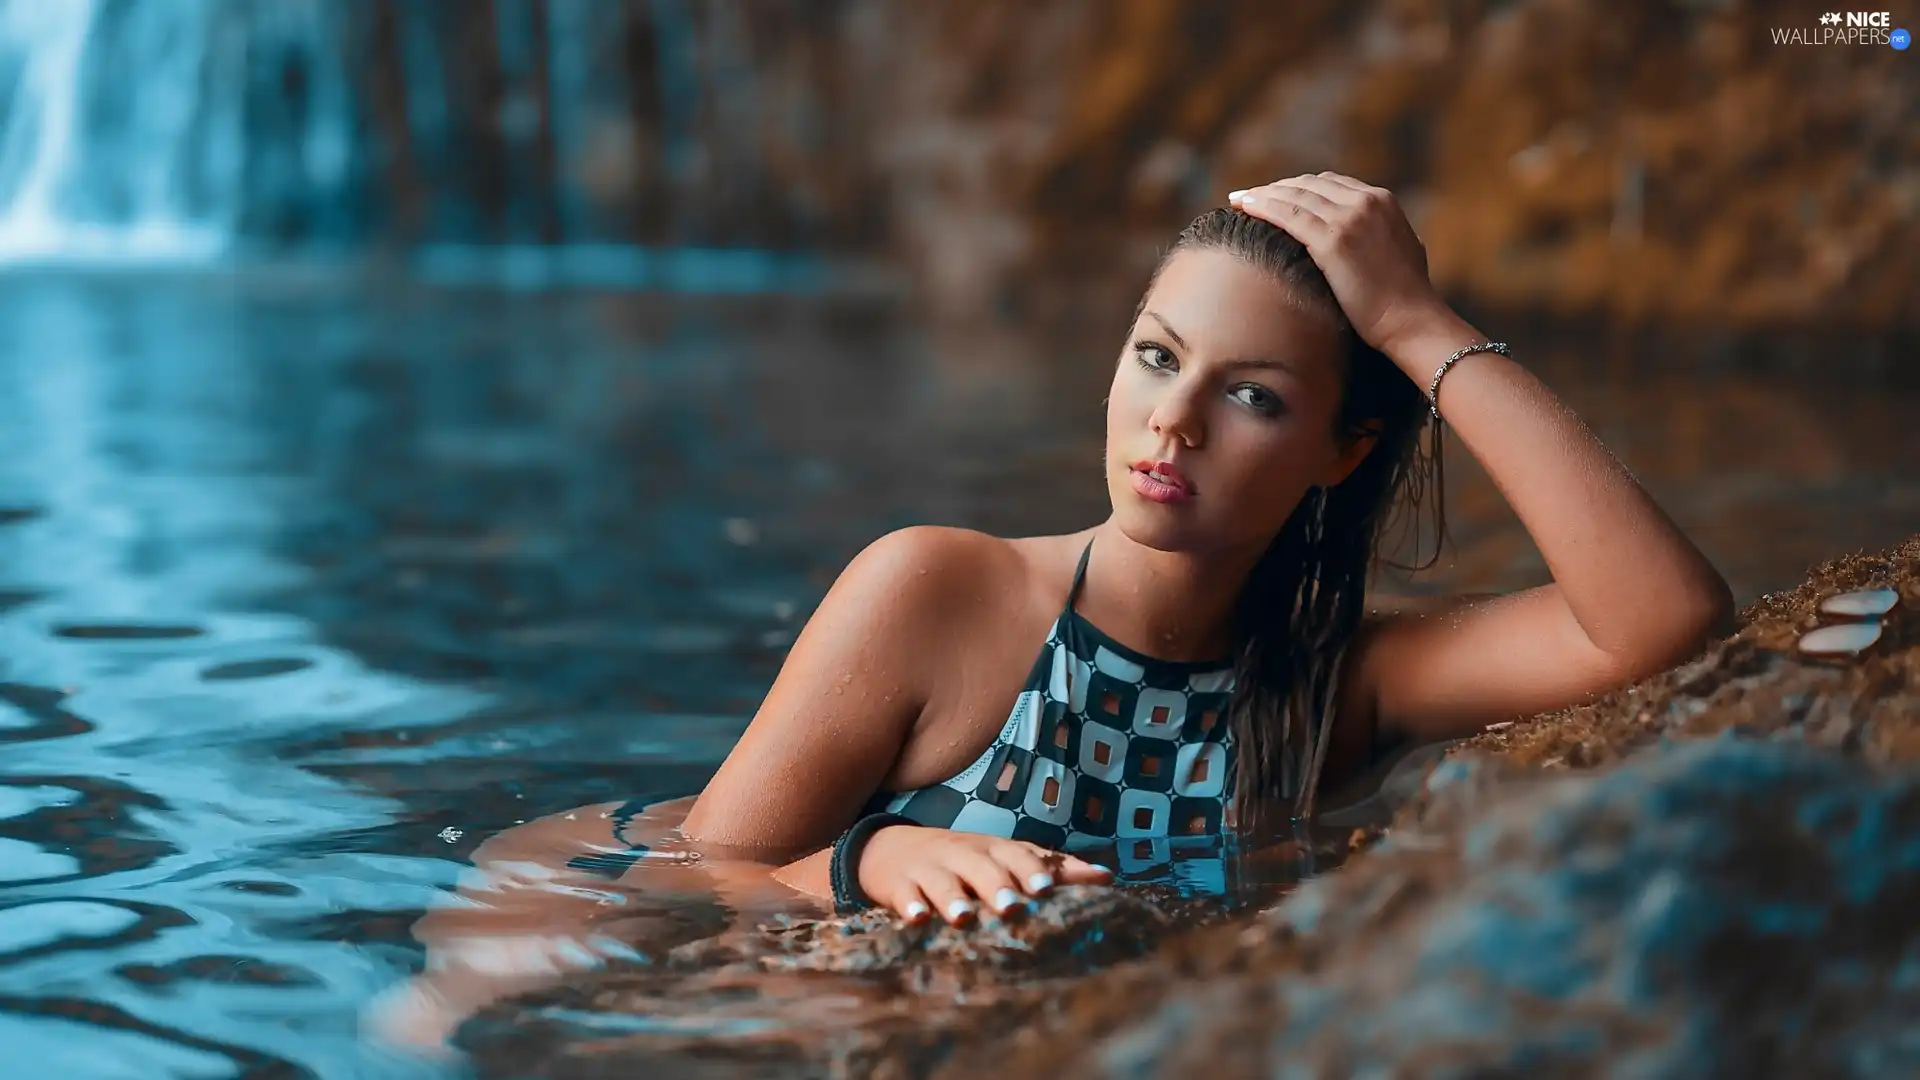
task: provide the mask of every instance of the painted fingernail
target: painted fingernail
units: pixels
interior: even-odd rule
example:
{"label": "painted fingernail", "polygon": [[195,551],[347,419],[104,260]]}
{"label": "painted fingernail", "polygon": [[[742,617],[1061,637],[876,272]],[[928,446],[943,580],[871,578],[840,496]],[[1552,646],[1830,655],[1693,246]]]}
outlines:
{"label": "painted fingernail", "polygon": [[949,919],[956,920],[972,914],[976,908],[972,901],[964,899],[955,899],[948,905],[947,912]]}
{"label": "painted fingernail", "polygon": [[997,891],[994,897],[993,905],[997,911],[1003,914],[1022,903],[1021,893],[1010,887],[1003,887]]}
{"label": "painted fingernail", "polygon": [[911,901],[906,906],[902,914],[907,922],[917,922],[928,914],[930,910],[927,904],[920,901]]}
{"label": "painted fingernail", "polygon": [[1228,201],[1233,202],[1238,201],[1246,195],[1246,189],[1232,191],[1228,195]]}
{"label": "painted fingernail", "polygon": [[1029,891],[1036,894],[1044,892],[1054,886],[1054,878],[1050,873],[1039,872],[1032,875],[1027,882]]}
{"label": "painted fingernail", "polygon": [[1094,870],[1110,876],[1113,872],[1110,868],[1100,864],[1090,864]]}

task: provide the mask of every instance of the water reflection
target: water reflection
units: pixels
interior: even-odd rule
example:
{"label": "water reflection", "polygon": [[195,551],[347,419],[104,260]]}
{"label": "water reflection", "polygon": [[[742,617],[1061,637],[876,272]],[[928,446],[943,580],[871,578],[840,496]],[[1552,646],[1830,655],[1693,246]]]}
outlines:
{"label": "water reflection", "polygon": [[[800,622],[850,552],[887,527],[926,520],[1026,533],[1079,528],[1100,515],[1099,416],[1119,324],[1052,333],[973,328],[931,330],[886,304],[834,298],[499,294],[288,270],[259,276],[0,278],[0,1017],[0,1042],[70,1074],[408,1076],[452,1067],[386,1055],[356,1038],[358,1010],[422,962],[410,925],[455,880],[474,845],[505,826],[576,805],[693,791],[737,735]],[[1690,373],[1684,352],[1642,364],[1546,335],[1519,345],[1721,565],[1743,599],[1795,581],[1810,561],[1892,541],[1920,527],[1920,444],[1912,389],[1788,373]],[[1413,588],[1511,588],[1544,579],[1544,567],[1498,495],[1455,446],[1450,501],[1458,552]]]}

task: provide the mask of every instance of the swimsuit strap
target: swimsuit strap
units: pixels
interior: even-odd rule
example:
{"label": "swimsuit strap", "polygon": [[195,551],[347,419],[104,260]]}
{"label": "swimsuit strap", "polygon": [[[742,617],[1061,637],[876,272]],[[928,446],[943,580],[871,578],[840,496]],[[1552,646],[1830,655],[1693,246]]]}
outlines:
{"label": "swimsuit strap", "polygon": [[1093,542],[1089,540],[1080,557],[1073,581],[1068,594],[1063,615],[1073,613],[1075,601],[1082,587],[1089,563],[1091,550]]}

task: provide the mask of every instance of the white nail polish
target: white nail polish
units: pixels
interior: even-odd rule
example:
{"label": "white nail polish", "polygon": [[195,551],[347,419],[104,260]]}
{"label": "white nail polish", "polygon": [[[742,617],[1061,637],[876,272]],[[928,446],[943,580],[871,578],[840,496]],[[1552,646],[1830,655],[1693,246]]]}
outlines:
{"label": "white nail polish", "polygon": [[928,914],[930,909],[925,903],[916,900],[909,903],[903,911],[904,918],[910,922],[916,921]]}
{"label": "white nail polish", "polygon": [[1022,903],[1022,896],[1018,891],[1010,887],[1003,887],[997,891],[994,897],[993,905],[998,912],[1003,914]]}
{"label": "white nail polish", "polygon": [[1247,192],[1243,189],[1230,192],[1227,199],[1231,202],[1239,201]]}
{"label": "white nail polish", "polygon": [[974,902],[964,899],[955,899],[948,906],[947,911],[949,919],[957,919],[972,913],[975,908]]}
{"label": "white nail polish", "polygon": [[1028,882],[1029,893],[1039,894],[1053,887],[1054,879],[1050,873],[1040,872],[1031,876]]}

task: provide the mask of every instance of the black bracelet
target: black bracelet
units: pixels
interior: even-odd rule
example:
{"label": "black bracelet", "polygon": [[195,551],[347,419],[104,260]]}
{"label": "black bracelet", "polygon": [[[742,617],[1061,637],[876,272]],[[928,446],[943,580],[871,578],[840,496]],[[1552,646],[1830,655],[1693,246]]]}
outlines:
{"label": "black bracelet", "polygon": [[889,826],[916,824],[910,819],[894,813],[875,813],[859,819],[834,843],[830,863],[830,877],[836,914],[853,914],[874,905],[859,886],[857,870],[862,849],[875,833]]}

